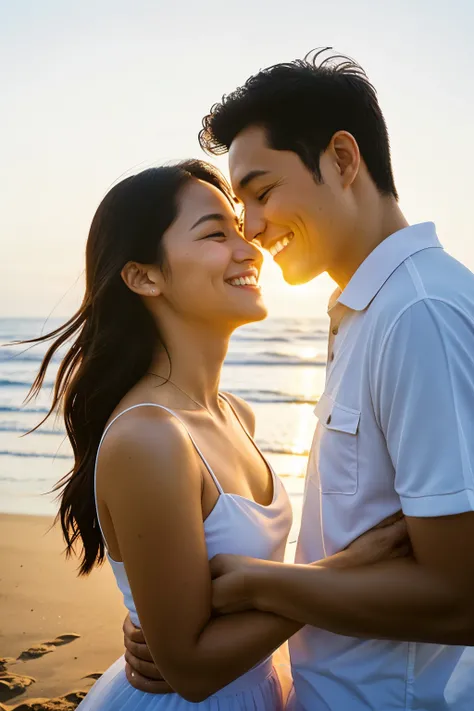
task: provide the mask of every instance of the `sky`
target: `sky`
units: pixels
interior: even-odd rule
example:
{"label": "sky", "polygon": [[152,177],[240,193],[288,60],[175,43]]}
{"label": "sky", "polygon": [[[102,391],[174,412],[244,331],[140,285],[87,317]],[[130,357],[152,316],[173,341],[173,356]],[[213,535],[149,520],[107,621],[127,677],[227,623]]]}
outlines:
{"label": "sky", "polygon": [[[434,220],[444,247],[474,271],[474,243],[471,227],[471,180],[474,155],[472,129],[474,110],[474,3],[470,0],[336,0],[242,0],[238,3],[188,0],[81,0],[0,0],[0,85],[2,108],[0,115],[0,316],[69,316],[79,304],[83,287],[84,248],[92,215],[108,188],[124,175],[150,165],[203,154],[196,141],[202,118],[213,104],[264,66],[304,56],[312,48],[328,45],[355,58],[365,68],[378,93],[391,138],[394,171],[402,208],[410,223]],[[272,316],[322,316],[333,285],[325,275],[302,287],[288,287],[281,278],[277,267],[267,258],[262,283]],[[225,170],[225,157],[214,161]]]}

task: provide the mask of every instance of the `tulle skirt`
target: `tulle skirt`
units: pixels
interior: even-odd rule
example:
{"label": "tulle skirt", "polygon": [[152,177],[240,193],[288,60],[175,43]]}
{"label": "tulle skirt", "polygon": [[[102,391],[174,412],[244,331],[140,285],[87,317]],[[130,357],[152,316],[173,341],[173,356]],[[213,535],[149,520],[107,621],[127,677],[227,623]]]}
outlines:
{"label": "tulle skirt", "polygon": [[98,679],[78,708],[82,711],[283,711],[284,707],[281,685],[271,659],[261,664],[204,701],[197,703],[190,702],[175,694],[156,695],[136,690],[128,683],[125,672],[125,662],[122,656]]}

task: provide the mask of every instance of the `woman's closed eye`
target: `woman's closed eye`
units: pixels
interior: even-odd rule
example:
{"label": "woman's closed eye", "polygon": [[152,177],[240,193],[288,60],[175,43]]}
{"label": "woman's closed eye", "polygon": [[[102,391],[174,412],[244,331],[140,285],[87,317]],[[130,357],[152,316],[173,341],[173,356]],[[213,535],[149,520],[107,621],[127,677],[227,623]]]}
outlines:
{"label": "woman's closed eye", "polygon": [[220,231],[221,232],[215,232],[205,235],[204,236],[200,238],[200,240],[211,239],[226,239],[226,235],[224,232]]}

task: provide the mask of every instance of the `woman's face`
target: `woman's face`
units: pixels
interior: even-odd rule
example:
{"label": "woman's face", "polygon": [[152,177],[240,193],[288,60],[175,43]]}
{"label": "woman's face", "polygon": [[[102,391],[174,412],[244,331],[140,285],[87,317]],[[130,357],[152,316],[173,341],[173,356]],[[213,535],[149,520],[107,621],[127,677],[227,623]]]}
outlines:
{"label": "woman's face", "polygon": [[186,320],[201,321],[219,330],[230,331],[243,324],[263,319],[267,314],[258,283],[263,258],[259,248],[246,241],[239,230],[237,216],[223,193],[210,184],[194,179],[184,187],[179,198],[179,208],[178,217],[163,236],[167,263],[167,269],[160,285],[160,295],[162,302]]}

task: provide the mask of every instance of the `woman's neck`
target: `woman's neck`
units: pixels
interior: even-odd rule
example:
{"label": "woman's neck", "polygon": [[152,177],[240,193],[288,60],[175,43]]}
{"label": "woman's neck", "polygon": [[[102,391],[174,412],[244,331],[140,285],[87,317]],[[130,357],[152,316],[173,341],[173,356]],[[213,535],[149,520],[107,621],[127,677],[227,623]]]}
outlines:
{"label": "woman's neck", "polygon": [[157,349],[149,371],[172,383],[192,400],[205,408],[210,412],[219,413],[218,395],[222,366],[228,350],[230,335],[219,333],[203,324],[176,323],[165,326],[161,321],[160,326],[160,332],[166,347],[166,352],[162,346]]}

